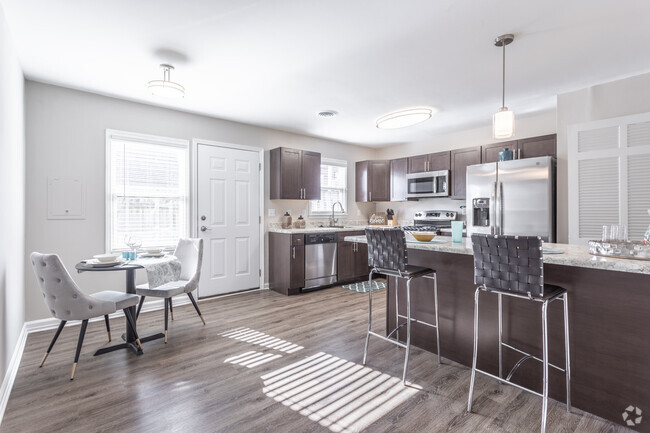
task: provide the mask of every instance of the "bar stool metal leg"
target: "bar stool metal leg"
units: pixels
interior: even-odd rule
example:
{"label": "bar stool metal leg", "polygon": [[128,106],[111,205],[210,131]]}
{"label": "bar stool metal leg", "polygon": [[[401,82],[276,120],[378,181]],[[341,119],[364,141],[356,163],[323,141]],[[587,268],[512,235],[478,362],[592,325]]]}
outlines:
{"label": "bar stool metal leg", "polygon": [[405,352],[405,358],[404,365],[402,382],[406,385],[406,376],[407,372],[410,349],[411,331],[411,313],[410,292],[410,288],[411,278],[408,278],[406,283],[407,307],[407,321],[406,325],[407,329],[407,338]]}
{"label": "bar stool metal leg", "polygon": [[475,382],[477,359],[478,337],[478,329],[479,309],[478,311],[479,304],[479,300],[480,288],[477,288],[475,292],[475,299],[474,322],[474,329],[473,352],[472,369],[468,402],[467,411],[470,412],[472,411],[472,402],[474,386]]}
{"label": "bar stool metal leg", "polygon": [[502,295],[498,293],[498,351],[499,373],[499,377],[503,379],[503,369],[502,352],[503,342],[502,338],[503,322],[502,299]]}
{"label": "bar stool metal leg", "polygon": [[437,343],[436,349],[437,351],[437,360],[439,366],[441,363],[441,354],[440,343],[439,322],[438,299],[437,275],[434,271],[433,275],[434,283],[434,292],[435,314],[435,324]]}
{"label": "bar stool metal leg", "polygon": [[565,364],[566,386],[566,407],[568,412],[572,411],[571,410],[571,401],[570,378],[570,355],[569,332],[569,326],[568,303],[568,294],[564,293],[563,297],[564,315],[564,322],[565,344]]}
{"label": "bar stool metal leg", "polygon": [[542,327],[543,339],[542,343],[543,355],[543,389],[542,396],[543,400],[542,413],[541,432],[545,433],[548,407],[548,330],[547,313],[548,301],[544,301],[542,307]]}
{"label": "bar stool metal leg", "polygon": [[395,290],[395,337],[397,341],[400,341],[399,336],[399,332],[400,328],[399,323],[399,297],[398,295],[399,293],[397,280],[396,279]]}
{"label": "bar stool metal leg", "polygon": [[369,297],[368,320],[368,325],[363,357],[362,364],[365,365],[367,357],[371,328],[372,318],[372,277],[375,272],[373,268],[369,274]]}

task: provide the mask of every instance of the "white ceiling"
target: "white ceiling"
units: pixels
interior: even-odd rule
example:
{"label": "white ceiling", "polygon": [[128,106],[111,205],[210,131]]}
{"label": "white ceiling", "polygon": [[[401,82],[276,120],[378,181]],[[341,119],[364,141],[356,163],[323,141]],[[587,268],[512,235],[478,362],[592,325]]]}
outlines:
{"label": "white ceiling", "polygon": [[[376,146],[420,140],[445,132],[488,124],[501,103],[501,50],[493,45],[493,38],[504,33],[515,33],[515,42],[507,47],[506,105],[518,115],[554,109],[557,94],[649,71],[650,2],[639,0],[503,0],[498,2],[481,0],[234,0],[137,0],[1,0],[26,78],[221,118],[347,142]],[[442,110],[430,121],[402,130],[377,130],[374,119],[392,110],[428,104]],[[162,77],[158,64],[169,62],[176,67],[171,78],[186,87],[186,99],[175,101],[156,99],[147,93],[146,82]],[[315,113],[327,109],[339,111],[339,117],[322,119]]]}

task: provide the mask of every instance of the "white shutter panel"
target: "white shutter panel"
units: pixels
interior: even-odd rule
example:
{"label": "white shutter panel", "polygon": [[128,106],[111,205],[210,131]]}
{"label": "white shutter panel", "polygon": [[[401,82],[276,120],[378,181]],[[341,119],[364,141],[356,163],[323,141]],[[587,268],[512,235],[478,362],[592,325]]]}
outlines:
{"label": "white shutter panel", "polygon": [[616,149],[618,147],[619,139],[619,129],[618,125],[613,127],[610,127],[588,130],[579,131],[578,136],[578,152],[582,153],[600,150]]}
{"label": "white shutter panel", "polygon": [[619,224],[619,174],[617,157],[581,160],[578,165],[578,202],[579,238],[598,239],[602,236],[602,225],[607,224]]}
{"label": "white shutter panel", "polygon": [[650,122],[642,122],[638,123],[629,124],[627,128],[628,147],[632,147],[645,146],[650,145]]}
{"label": "white shutter panel", "polygon": [[643,155],[634,155],[628,157],[628,234],[630,240],[642,240],[645,232],[650,224],[650,216],[648,216],[648,209],[650,209],[650,153]]}

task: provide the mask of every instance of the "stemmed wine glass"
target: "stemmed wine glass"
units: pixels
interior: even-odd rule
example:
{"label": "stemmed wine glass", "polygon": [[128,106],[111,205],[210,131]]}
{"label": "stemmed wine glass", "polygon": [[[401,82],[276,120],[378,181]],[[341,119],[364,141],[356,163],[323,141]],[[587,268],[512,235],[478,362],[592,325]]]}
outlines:
{"label": "stemmed wine glass", "polygon": [[136,237],[131,235],[125,235],[124,242],[131,251],[132,249],[132,256],[129,258],[134,261],[137,255],[137,249],[142,246],[142,241]]}

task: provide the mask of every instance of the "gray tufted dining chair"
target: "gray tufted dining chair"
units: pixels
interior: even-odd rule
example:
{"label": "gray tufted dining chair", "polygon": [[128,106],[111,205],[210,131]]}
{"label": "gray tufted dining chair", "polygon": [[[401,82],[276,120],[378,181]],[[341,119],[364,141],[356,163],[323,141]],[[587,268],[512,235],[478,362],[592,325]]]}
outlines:
{"label": "gray tufted dining chair", "polygon": [[136,294],[141,296],[137,311],[136,318],[137,319],[145,299],[148,296],[163,298],[165,302],[164,333],[164,342],[167,343],[168,327],[168,315],[171,311],[173,321],[172,297],[183,293],[187,294],[202,322],[205,326],[205,321],[201,313],[197,303],[192,294],[192,292],[198,288],[201,270],[203,253],[203,239],[181,238],[178,243],[173,255],[181,262],[180,280],[170,282],[154,288],[150,288],[148,284],[144,284],[136,286]]}
{"label": "gray tufted dining chair", "polygon": [[92,318],[104,316],[106,321],[110,339],[110,328],[108,328],[108,315],[122,309],[136,338],[136,342],[142,351],[142,346],[135,328],[135,321],[129,309],[137,304],[138,300],[137,295],[114,291],[104,291],[89,295],[80,290],[69,274],[58,255],[54,254],[44,254],[33,252],[30,257],[33,268],[47,306],[53,316],[61,321],[39,367],[43,366],[47,358],[66,323],[71,320],[82,320],[81,327],[70,380],[73,380],[88,322]]}

